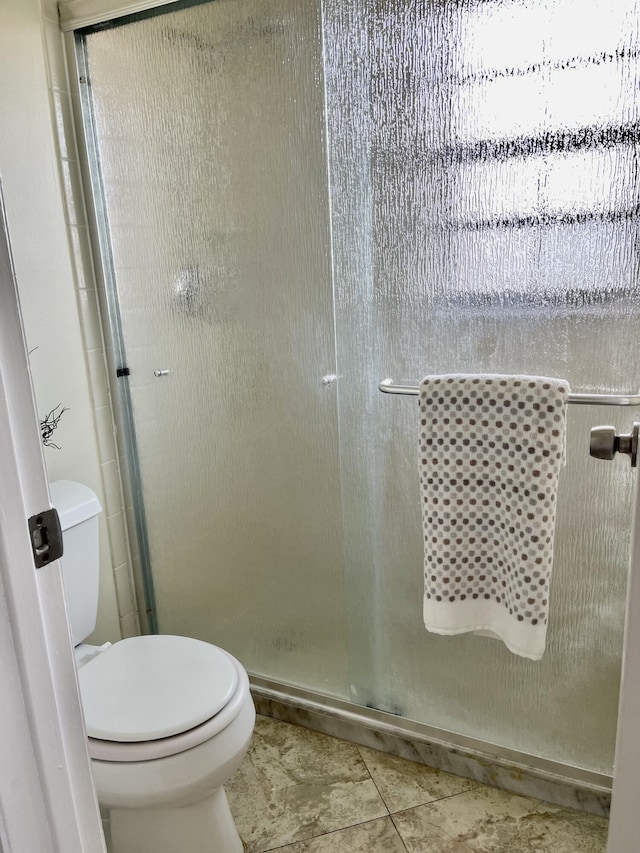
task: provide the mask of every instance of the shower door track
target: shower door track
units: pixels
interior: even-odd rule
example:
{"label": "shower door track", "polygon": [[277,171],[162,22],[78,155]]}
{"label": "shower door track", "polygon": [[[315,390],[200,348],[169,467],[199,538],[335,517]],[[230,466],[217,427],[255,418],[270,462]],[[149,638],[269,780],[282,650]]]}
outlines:
{"label": "shower door track", "polygon": [[568,808],[608,818],[613,777],[527,753],[521,752],[400,717],[385,711],[359,705],[256,675],[250,673],[251,692],[258,713],[390,754],[520,795],[533,797]]}

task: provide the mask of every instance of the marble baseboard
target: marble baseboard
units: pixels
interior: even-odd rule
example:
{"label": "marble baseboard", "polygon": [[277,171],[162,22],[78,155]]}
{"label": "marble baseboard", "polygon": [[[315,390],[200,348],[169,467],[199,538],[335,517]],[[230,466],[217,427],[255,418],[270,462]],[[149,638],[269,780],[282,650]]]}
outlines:
{"label": "marble baseboard", "polygon": [[536,758],[517,754],[519,760],[491,753],[480,748],[448,742],[447,738],[434,736],[434,730],[424,727],[427,733],[421,733],[417,724],[411,723],[405,728],[401,719],[379,711],[368,713],[368,709],[269,682],[256,677],[252,679],[252,695],[259,714],[346,740],[517,794],[602,817],[608,817],[611,797],[611,778],[606,776],[544,761],[539,762],[544,766],[535,766]]}

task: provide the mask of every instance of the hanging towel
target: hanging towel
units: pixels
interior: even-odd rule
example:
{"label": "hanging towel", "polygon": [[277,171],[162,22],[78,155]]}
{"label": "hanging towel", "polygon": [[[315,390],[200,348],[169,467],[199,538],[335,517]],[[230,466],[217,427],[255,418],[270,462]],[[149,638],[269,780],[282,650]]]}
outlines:
{"label": "hanging towel", "polygon": [[570,388],[564,380],[531,376],[481,375],[452,374],[426,377],[420,385],[420,474],[425,553],[424,621],[427,630],[442,634],[475,632],[500,638],[512,652],[536,660],[544,655],[559,473],[565,458],[566,406]]}

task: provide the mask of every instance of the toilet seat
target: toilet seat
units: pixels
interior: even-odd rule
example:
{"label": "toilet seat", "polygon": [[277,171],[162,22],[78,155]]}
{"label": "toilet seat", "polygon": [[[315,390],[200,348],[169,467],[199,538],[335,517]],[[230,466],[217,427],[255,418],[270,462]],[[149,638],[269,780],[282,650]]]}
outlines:
{"label": "toilet seat", "polygon": [[142,761],[178,753],[205,741],[223,729],[236,715],[249,693],[248,678],[234,658],[219,647],[190,638],[160,635],[128,638],[113,645],[83,666],[78,672],[90,753],[93,758],[110,761]]}

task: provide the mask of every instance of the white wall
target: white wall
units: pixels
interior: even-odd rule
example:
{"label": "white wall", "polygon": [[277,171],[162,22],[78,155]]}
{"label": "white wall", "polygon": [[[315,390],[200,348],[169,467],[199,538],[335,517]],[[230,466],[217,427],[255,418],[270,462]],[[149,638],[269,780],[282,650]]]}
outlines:
{"label": "white wall", "polygon": [[[4,0],[0,5],[0,176],[3,182],[8,222],[29,350],[38,410],[42,416],[60,402],[69,408],[53,438],[61,449],[47,449],[45,455],[49,479],[69,478],[84,482],[97,492],[104,510],[101,517],[101,569],[98,625],[92,641],[101,642],[137,632],[137,618],[130,589],[130,562],[106,376],[94,285],[91,275],[85,228],[62,185],[77,184],[76,153],[71,140],[60,144],[54,128],[69,124],[71,112],[55,1],[45,0],[41,10],[40,0]],[[84,255],[84,271],[78,257]]]}

